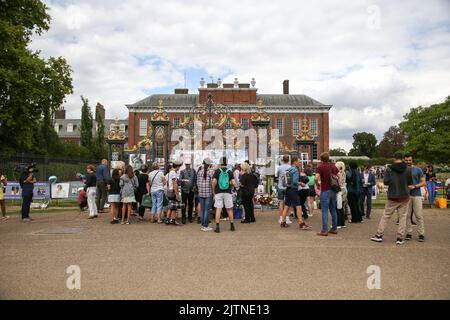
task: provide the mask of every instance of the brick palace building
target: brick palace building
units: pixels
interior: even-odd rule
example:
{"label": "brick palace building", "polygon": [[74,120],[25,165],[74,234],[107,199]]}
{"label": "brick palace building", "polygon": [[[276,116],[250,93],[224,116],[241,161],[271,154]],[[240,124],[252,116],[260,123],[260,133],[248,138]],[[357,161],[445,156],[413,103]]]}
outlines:
{"label": "brick palace building", "polygon": [[[128,136],[128,146],[137,153],[147,153],[142,144],[148,135],[154,113],[160,111],[162,106],[167,114],[167,118],[170,129],[180,128],[185,123],[189,121],[188,116],[196,106],[205,106],[208,102],[208,96],[212,97],[214,104],[225,106],[229,112],[224,128],[231,128],[231,123],[239,123],[242,129],[252,128],[254,123],[252,118],[262,107],[268,117],[270,127],[279,130],[280,138],[280,154],[288,154],[298,155],[307,153],[309,160],[317,161],[321,153],[329,150],[329,112],[332,106],[324,104],[308,96],[299,94],[290,94],[288,79],[283,82],[283,94],[259,94],[254,78],[250,83],[239,83],[237,79],[232,83],[223,83],[219,80],[215,83],[206,84],[202,78],[197,94],[189,94],[188,89],[175,89],[173,94],[155,94],[133,104],[126,105],[129,111]],[[154,148],[157,158],[165,158],[167,152],[173,145],[166,146],[164,139],[156,139]]]}

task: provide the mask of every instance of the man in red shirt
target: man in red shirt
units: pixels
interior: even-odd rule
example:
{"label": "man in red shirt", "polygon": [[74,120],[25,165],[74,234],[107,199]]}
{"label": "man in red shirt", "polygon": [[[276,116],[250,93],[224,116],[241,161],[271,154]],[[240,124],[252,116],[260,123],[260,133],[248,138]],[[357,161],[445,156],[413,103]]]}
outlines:
{"label": "man in red shirt", "polygon": [[[324,152],[321,156],[321,164],[318,166],[317,171],[315,178],[315,183],[318,187],[320,186],[321,193],[320,194],[320,204],[322,212],[322,230],[317,234],[320,236],[328,236],[328,234],[337,234],[337,222],[336,199],[336,192],[331,189],[331,174],[337,175],[338,170],[334,164],[329,162],[329,154]],[[328,231],[328,213],[329,209],[331,211],[332,221],[332,228]]]}

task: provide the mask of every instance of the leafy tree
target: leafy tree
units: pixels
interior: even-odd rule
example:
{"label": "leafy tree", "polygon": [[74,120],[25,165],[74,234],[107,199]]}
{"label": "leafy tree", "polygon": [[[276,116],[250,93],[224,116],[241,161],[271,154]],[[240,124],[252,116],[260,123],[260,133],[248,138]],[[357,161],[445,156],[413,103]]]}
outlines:
{"label": "leafy tree", "polygon": [[353,147],[348,154],[351,156],[364,156],[373,157],[376,152],[377,138],[373,134],[365,132],[360,132],[353,135],[354,142],[353,143]]}
{"label": "leafy tree", "polygon": [[91,110],[89,105],[88,100],[81,96],[81,99],[83,103],[81,111],[81,122],[80,133],[81,137],[80,141],[82,146],[90,150],[92,150],[93,146],[93,118]]}
{"label": "leafy tree", "polygon": [[443,103],[431,105],[430,107],[425,108],[421,106],[412,109],[404,117],[404,121],[399,124],[402,131],[406,136],[406,152],[410,153],[417,158],[432,163],[449,163],[450,155],[450,101],[450,95]]}
{"label": "leafy tree", "polygon": [[[29,49],[28,45],[33,34],[41,34],[49,29],[50,21],[46,5],[38,0],[27,0],[7,1],[1,0],[0,5],[0,104],[1,108],[0,117],[0,152],[4,153],[25,152],[31,151],[37,148],[34,144],[39,136],[44,139],[52,134],[49,128],[49,120],[58,106],[62,104],[66,95],[72,93],[72,85],[71,70],[64,58],[51,58],[46,60],[39,57],[39,52],[34,52]],[[44,148],[51,147],[46,144]],[[50,141],[45,139],[45,144]],[[47,148],[42,152],[47,153]]]}
{"label": "leafy tree", "polygon": [[329,155],[332,156],[347,156],[347,152],[342,148],[339,148],[335,149],[330,149],[329,151]]}
{"label": "leafy tree", "polygon": [[383,138],[378,146],[378,154],[382,157],[391,158],[395,152],[400,151],[404,149],[406,144],[406,137],[398,126],[391,126],[384,134]]}

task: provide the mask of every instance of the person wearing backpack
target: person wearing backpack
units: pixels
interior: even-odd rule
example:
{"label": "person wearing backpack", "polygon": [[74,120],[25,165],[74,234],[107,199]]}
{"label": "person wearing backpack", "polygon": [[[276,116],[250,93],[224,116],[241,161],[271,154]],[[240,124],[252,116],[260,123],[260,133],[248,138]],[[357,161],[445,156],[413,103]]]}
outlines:
{"label": "person wearing backpack", "polygon": [[[339,180],[337,176],[339,172],[335,165],[329,161],[329,153],[321,153],[321,164],[318,166],[315,178],[315,184],[320,187],[320,204],[322,212],[322,230],[316,235],[323,236],[328,236],[328,234],[337,234],[337,221],[336,198],[336,193],[340,191],[339,186]],[[330,211],[332,218],[332,226],[330,230],[328,230],[328,211]],[[318,183],[320,178],[320,184]]]}
{"label": "person wearing backpack", "polygon": [[[278,179],[277,188],[277,195],[279,202],[279,224],[283,223],[282,222],[282,217],[285,205],[284,200],[285,202],[286,189],[285,185],[284,187],[283,179],[285,172],[291,168],[289,161],[290,157],[288,155],[284,155],[282,158],[282,164],[278,167],[277,174]],[[286,223],[291,225],[291,221],[289,220],[289,216],[286,216]]]}
{"label": "person wearing backpack", "polygon": [[140,170],[136,176],[138,180],[138,187],[135,194],[136,203],[138,204],[138,208],[139,220],[143,222],[145,214],[146,207],[142,206],[142,200],[144,195],[149,193],[148,192],[148,182],[149,178],[148,173],[149,167],[145,164],[143,164]]}
{"label": "person wearing backpack", "polygon": [[285,188],[286,186],[285,206],[283,211],[282,216],[281,228],[285,228],[290,226],[286,223],[286,218],[289,208],[295,209],[298,213],[298,222],[300,230],[307,230],[311,228],[303,221],[301,213],[302,212],[298,190],[300,180],[300,176],[298,168],[302,165],[299,158],[293,157],[291,161],[292,166],[286,171],[282,177],[282,183]]}
{"label": "person wearing backpack", "polygon": [[357,169],[358,168],[356,160],[352,160],[349,164],[350,170],[346,173],[347,192],[348,204],[350,208],[352,218],[351,219],[351,223],[359,223],[363,222],[360,203],[360,198],[362,193],[362,189],[361,185],[362,183],[362,179],[361,175]]}
{"label": "person wearing backpack", "polygon": [[222,209],[225,208],[228,214],[230,222],[230,230],[235,232],[234,218],[232,210],[233,206],[232,192],[231,191],[236,185],[232,171],[227,169],[227,157],[222,157],[220,161],[220,166],[215,172],[213,177],[212,184],[214,195],[214,199],[216,211],[216,227],[215,232],[220,234],[220,217]]}

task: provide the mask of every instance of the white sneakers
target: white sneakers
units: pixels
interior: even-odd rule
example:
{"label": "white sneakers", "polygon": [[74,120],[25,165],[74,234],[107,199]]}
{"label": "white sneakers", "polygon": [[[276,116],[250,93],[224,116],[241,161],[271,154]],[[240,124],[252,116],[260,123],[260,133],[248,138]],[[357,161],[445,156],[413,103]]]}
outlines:
{"label": "white sneakers", "polygon": [[[291,221],[289,216],[286,216],[286,224],[292,224],[292,221]],[[280,225],[282,222],[282,218],[280,215],[278,222]]]}
{"label": "white sneakers", "polygon": [[201,230],[201,231],[208,232],[214,230],[210,227],[203,227],[202,225]]}

